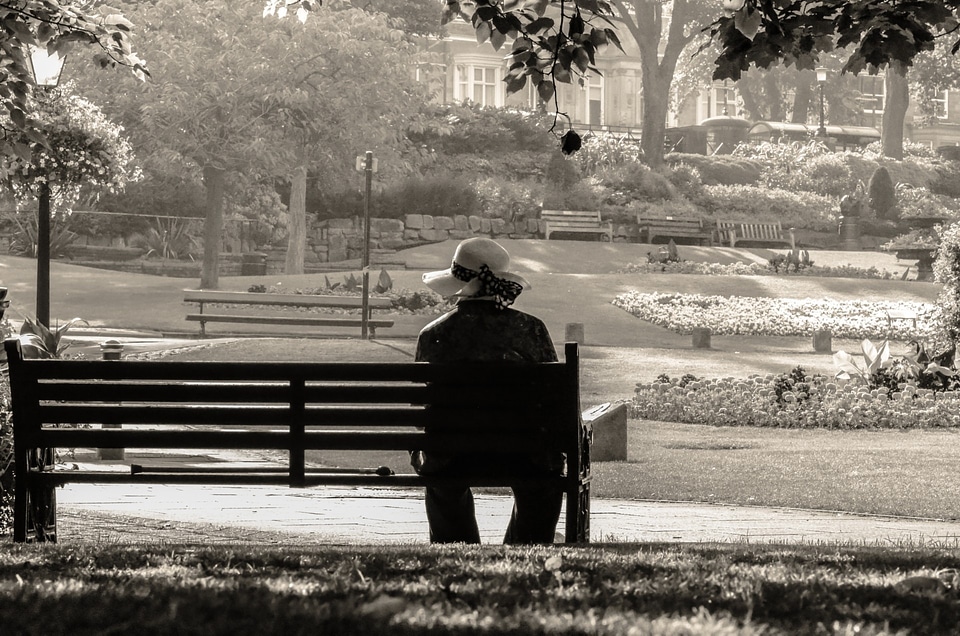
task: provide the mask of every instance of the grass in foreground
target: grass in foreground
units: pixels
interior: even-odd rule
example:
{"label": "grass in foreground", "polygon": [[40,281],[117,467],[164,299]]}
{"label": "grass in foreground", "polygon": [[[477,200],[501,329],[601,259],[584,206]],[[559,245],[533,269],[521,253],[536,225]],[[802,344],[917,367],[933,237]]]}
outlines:
{"label": "grass in foreground", "polygon": [[7,634],[285,634],[721,634],[948,634],[960,623],[960,595],[955,588],[960,552],[946,549],[814,546],[670,545],[645,544],[572,548],[441,547],[291,548],[101,545],[0,547],[0,623]]}

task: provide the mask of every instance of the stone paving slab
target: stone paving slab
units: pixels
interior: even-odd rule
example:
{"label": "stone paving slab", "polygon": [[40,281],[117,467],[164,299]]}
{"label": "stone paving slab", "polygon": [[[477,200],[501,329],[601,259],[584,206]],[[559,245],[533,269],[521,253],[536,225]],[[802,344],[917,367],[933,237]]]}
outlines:
{"label": "stone paving slab", "polygon": [[[235,534],[269,532],[312,537],[325,544],[352,545],[426,543],[428,534],[421,492],[416,490],[330,487],[300,490],[264,486],[122,485],[69,484],[58,491],[58,505],[63,513],[61,534],[70,536],[70,522],[85,512],[164,523],[183,523],[230,529]],[[592,499],[591,540],[595,542],[660,542],[863,543],[869,545],[934,545],[954,548],[960,544],[960,523],[772,508],[596,499]],[[475,502],[483,543],[500,543],[513,502],[508,495],[477,494]]]}

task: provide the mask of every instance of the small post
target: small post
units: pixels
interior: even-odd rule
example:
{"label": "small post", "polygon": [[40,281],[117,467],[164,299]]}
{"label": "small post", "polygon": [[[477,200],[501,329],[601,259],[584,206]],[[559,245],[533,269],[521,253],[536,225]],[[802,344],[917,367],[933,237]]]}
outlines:
{"label": "small post", "polygon": [[827,353],[832,353],[832,334],[830,330],[826,329],[815,330],[813,334],[813,347],[816,352]]}
{"label": "small post", "polygon": [[[121,360],[124,347],[123,343],[116,340],[107,340],[100,344],[102,359],[106,361],[117,361]],[[125,449],[121,448],[100,448],[98,451],[98,456],[100,460],[125,460]],[[121,428],[121,424],[117,423],[104,423],[101,428],[108,429],[117,429]]]}
{"label": "small post", "polygon": [[711,348],[711,332],[710,328],[694,328],[692,331],[692,343],[694,348],[703,349],[707,349]]}
{"label": "small post", "polygon": [[370,309],[369,304],[369,258],[370,230],[370,206],[372,179],[374,168],[374,160],[372,150],[365,153],[363,168],[365,179],[364,202],[364,238],[362,254],[362,302],[361,335],[363,340],[368,339]]}
{"label": "small post", "polygon": [[584,323],[567,323],[565,326],[565,342],[575,342],[580,345],[584,344]]}

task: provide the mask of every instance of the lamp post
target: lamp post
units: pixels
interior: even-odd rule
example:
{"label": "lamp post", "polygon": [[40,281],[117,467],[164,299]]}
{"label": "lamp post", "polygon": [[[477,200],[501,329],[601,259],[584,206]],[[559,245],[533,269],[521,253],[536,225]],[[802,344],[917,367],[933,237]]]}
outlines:
{"label": "lamp post", "polygon": [[827,69],[823,67],[818,67],[816,70],[816,74],[819,90],[819,126],[816,133],[817,137],[826,138],[825,117],[824,92],[824,87],[827,77]]}
{"label": "lamp post", "polygon": [[[51,191],[48,177],[43,177],[38,195],[38,225],[36,258],[37,256],[36,315],[37,321],[48,328],[50,323],[50,206]],[[56,53],[51,53],[43,46],[28,45],[28,65],[36,86],[44,90],[55,88],[58,84],[66,58]]]}

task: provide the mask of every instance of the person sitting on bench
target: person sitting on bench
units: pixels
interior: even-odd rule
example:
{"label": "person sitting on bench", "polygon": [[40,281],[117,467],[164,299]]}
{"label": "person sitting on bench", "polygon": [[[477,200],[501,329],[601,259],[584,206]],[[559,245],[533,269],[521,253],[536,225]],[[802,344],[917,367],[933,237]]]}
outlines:
{"label": "person sitting on bench", "polygon": [[[523,290],[531,287],[521,276],[510,272],[510,255],[500,244],[488,238],[470,238],[458,244],[450,269],[423,274],[423,283],[443,296],[459,298],[456,307],[424,327],[418,338],[415,360],[436,363],[473,361],[519,363],[557,362],[558,357],[548,330],[540,319],[509,307]],[[419,474],[454,474],[458,471],[503,471],[512,475],[558,474],[563,468],[563,454],[546,451],[528,456],[504,453],[491,460],[490,455],[450,454],[435,452],[411,451],[411,463]],[[553,542],[562,505],[563,491],[558,487],[518,486],[513,487],[514,509],[503,542],[511,544],[544,544]],[[470,487],[427,487],[425,499],[431,543],[461,542],[481,543]]]}

